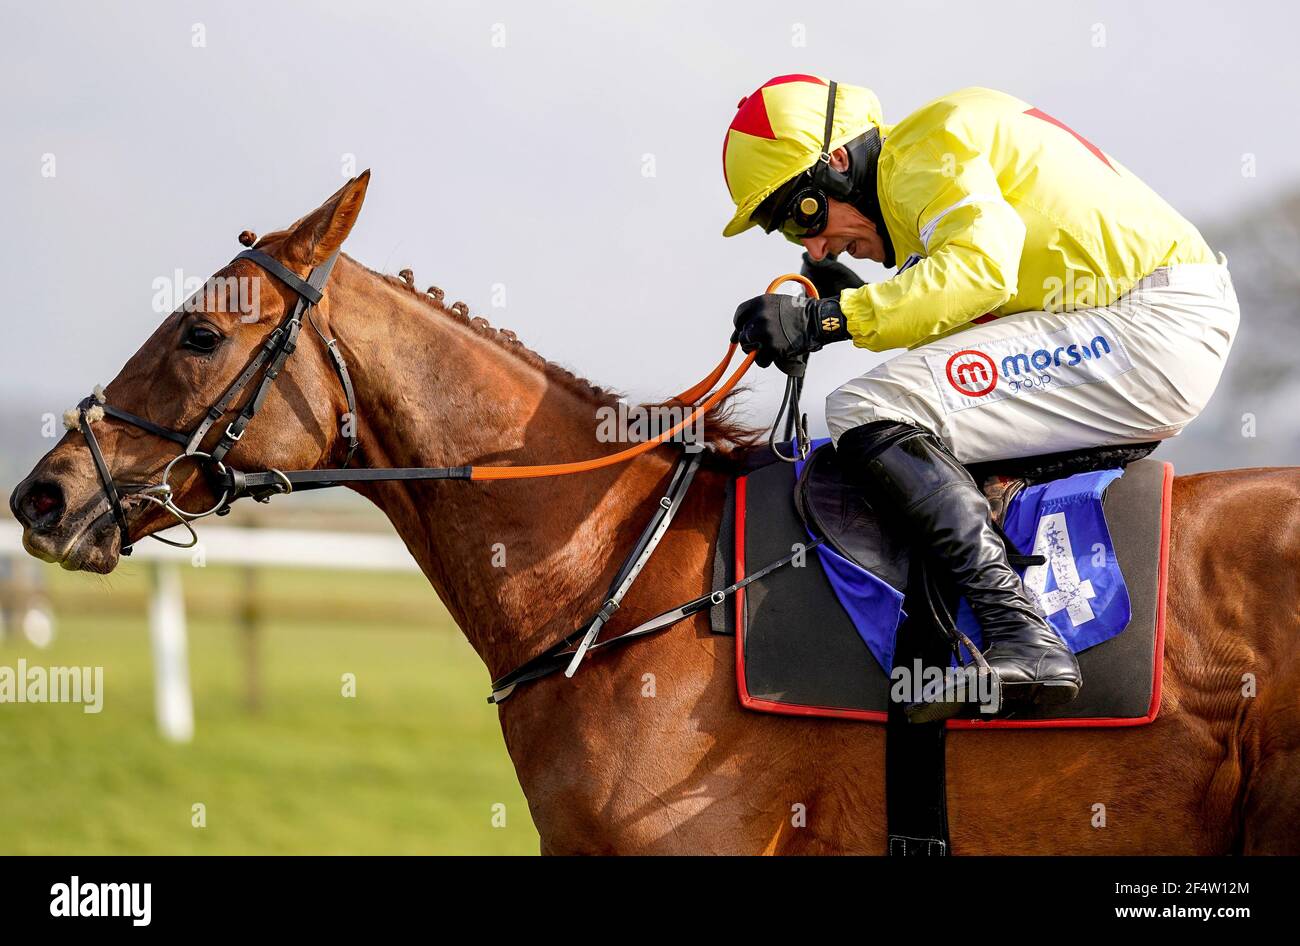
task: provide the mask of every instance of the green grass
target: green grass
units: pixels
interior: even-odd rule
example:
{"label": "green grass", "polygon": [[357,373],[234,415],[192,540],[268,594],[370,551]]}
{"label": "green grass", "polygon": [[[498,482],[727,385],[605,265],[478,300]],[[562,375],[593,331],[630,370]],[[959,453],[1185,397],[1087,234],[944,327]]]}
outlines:
{"label": "green grass", "polygon": [[[6,761],[0,789],[0,854],[209,853],[383,853],[536,854],[538,839],[503,743],[495,710],[486,704],[487,672],[421,577],[262,572],[256,579],[255,607],[266,616],[257,632],[262,704],[256,712],[246,706],[246,634],[232,617],[242,574],[230,569],[185,569],[196,733],[191,745],[170,745],[159,736],[154,720],[152,667],[142,602],[143,568],[105,582],[53,572],[47,573],[59,623],[56,643],[42,651],[12,637],[0,646],[0,664],[104,666],[104,712],[92,716],[73,704],[0,704],[0,756]],[[420,621],[363,620],[367,600],[382,612],[423,613]],[[311,620],[294,619],[285,602],[312,601]],[[356,674],[357,697],[341,696],[344,673]],[[193,804],[206,806],[206,827],[191,826]],[[505,805],[506,826],[493,827],[494,805]]]}

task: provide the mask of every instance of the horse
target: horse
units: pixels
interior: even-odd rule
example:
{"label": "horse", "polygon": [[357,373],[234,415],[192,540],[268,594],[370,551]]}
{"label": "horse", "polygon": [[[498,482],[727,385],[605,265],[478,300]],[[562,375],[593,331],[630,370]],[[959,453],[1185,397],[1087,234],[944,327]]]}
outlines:
{"label": "horse", "polygon": [[[1159,715],[1149,726],[1127,729],[951,732],[947,784],[952,852],[959,854],[1300,854],[1300,612],[1300,474],[1294,469],[1248,469],[1177,477],[1173,489],[1165,670]],[[884,727],[750,713],[737,703],[732,639],[712,634],[702,614],[636,644],[590,655],[571,680],[558,674],[523,685],[495,711],[545,853],[839,854],[885,852]],[[368,170],[291,226],[258,239],[255,246],[299,276],[340,254],[315,313],[320,343],[308,332],[226,460],[241,469],[337,468],[349,449],[337,418],[349,413],[326,342],[332,338],[352,369],[360,467],[544,464],[611,455],[618,447],[597,436],[597,414],[617,398],[541,358],[505,332],[403,279],[374,272],[339,251],[359,216],[369,181]],[[675,449],[661,446],[623,463],[572,476],[463,482],[423,480],[349,484],[383,511],[494,679],[562,639],[595,606],[648,519],[672,470]],[[171,313],[108,385],[106,401],[167,429],[191,429],[247,365],[298,296],[251,261],[238,258],[215,275],[259,281],[262,318],[250,319],[208,304]],[[116,566],[122,546],[174,523],[162,504],[128,492],[121,534],[81,430],[69,430],[10,496],[29,553],[66,568],[107,574]],[[708,589],[725,488],[748,434],[723,408],[705,419],[710,449],[675,521],[605,632],[610,636]],[[115,479],[152,483],[177,452],[174,444],[112,416],[93,420],[103,458]],[[212,488],[196,466],[175,484],[188,509],[207,506]],[[240,405],[235,403],[210,432],[214,438]]]}

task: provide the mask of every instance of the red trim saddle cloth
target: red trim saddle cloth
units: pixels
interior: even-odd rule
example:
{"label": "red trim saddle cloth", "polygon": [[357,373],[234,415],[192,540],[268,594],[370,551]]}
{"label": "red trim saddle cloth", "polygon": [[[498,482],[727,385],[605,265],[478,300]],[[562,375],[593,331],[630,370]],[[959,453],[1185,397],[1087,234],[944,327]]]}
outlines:
{"label": "red trim saddle cloth", "polygon": [[[714,613],[714,630],[736,636],[736,675],[739,698],[745,709],[768,713],[885,722],[891,683],[840,604],[815,555],[810,553],[804,567],[781,569],[739,593]],[[1078,654],[1085,685],[1075,702],[1006,719],[949,720],[950,729],[1140,726],[1157,716],[1160,698],[1173,467],[1161,461],[1139,460],[1128,465],[1123,476],[1107,487],[1102,506],[1133,609],[1129,624],[1121,633]],[[775,462],[735,479],[718,542],[714,579],[734,580],[790,553],[793,544],[809,540],[792,501],[794,473],[789,465]]]}

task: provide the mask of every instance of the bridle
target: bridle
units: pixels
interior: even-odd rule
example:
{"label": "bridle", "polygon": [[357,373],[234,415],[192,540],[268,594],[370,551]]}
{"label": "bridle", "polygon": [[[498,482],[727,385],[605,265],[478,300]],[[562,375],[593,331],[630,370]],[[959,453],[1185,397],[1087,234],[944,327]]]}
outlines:
{"label": "bridle", "polygon": [[[347,469],[358,448],[355,390],[336,339],[326,337],[312,317],[338,255],[337,251],[302,279],[274,257],[257,249],[247,249],[234,258],[250,260],[296,293],[297,300],[246,366],[190,433],[174,430],[109,404],[99,387],[76,407],[76,427],[83,435],[121,535],[119,554],[129,555],[132,547],[123,495],[134,495],[170,513],[191,535],[188,543],[153,534],[154,539],[186,549],[199,542],[192,521],[209,516],[227,514],[233,501],[247,495],[261,502],[290,492],[331,487],[344,483],[425,480],[492,480],[538,478],[585,472],[625,462],[671,440],[730,393],[758,356],[751,352],[721,386],[713,388],[730,364],[738,345],[731,343],[719,364],[701,381],[672,399],[695,408],[680,422],[656,436],[614,454],[570,463],[519,466]],[[348,405],[340,426],[348,438],[347,454],[342,468],[245,473],[228,465],[224,459],[244,434],[297,345],[304,318],[311,325],[326,348]],[[617,575],[601,607],[591,618],[550,648],[494,681],[490,702],[501,702],[519,685],[563,669],[570,678],[589,651],[625,643],[670,626],[710,606],[800,557],[801,549],[725,588],[702,595],[609,640],[597,641],[600,630],[608,622],[669,527],[688,490],[703,455],[703,444],[696,451],[684,451],[650,520]],[[157,484],[128,484],[115,482],[92,427],[106,415],[182,446],[184,450],[167,463]],[[195,513],[178,507],[170,481],[175,465],[187,459],[201,463],[210,486],[219,497],[210,508]],[[207,433],[229,412],[260,370],[262,375],[253,392],[210,450],[200,450]],[[798,281],[814,299],[817,291],[809,279],[790,273],[769,283],[768,293],[787,281]],[[799,450],[806,451],[806,435],[800,422],[796,392],[788,427],[798,431]],[[792,459],[781,453],[773,440],[772,450],[782,459]]]}
{"label": "bridle", "polygon": [[[247,494],[265,502],[275,495],[293,491],[295,483],[281,471],[268,471],[271,480],[250,482],[248,476],[229,468],[223,459],[242,438],[290,356],[296,350],[304,318],[308,321],[328,351],[331,363],[343,389],[348,410],[339,424],[349,443],[343,467],[349,466],[358,448],[355,393],[346,363],[335,338],[327,338],[313,319],[311,310],[321,301],[325,284],[337,259],[337,252],[312,269],[305,280],[269,254],[250,248],[234,257],[255,263],[290,288],[298,297],[279,325],[267,336],[249,363],[208,410],[192,432],[187,433],[164,427],[107,403],[100,388],[77,405],[78,429],[82,432],[121,535],[120,554],[130,555],[132,547],[122,494],[135,495],[169,512],[191,535],[187,543],[154,534],[155,539],[177,547],[190,548],[199,541],[191,522],[207,516],[227,514],[234,499]],[[92,429],[96,411],[182,445],[184,450],[164,467],[160,483],[152,485],[120,484],[114,480]],[[182,510],[176,503],[170,479],[175,464],[190,458],[205,466],[209,481],[220,497],[210,508],[196,512]],[[259,371],[263,372],[255,390],[209,451],[199,449],[211,429],[233,406]]]}

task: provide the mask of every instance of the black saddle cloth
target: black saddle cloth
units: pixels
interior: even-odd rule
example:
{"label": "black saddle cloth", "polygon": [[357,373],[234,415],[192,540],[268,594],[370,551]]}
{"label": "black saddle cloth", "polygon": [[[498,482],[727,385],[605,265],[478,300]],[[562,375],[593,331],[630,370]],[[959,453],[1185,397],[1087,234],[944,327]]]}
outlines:
{"label": "black saddle cloth", "polygon": [[[1094,450],[972,468],[978,480],[996,473],[1040,481],[1090,470],[1125,466],[1125,474],[1107,489],[1102,506],[1133,609],[1129,626],[1118,635],[1078,654],[1085,683],[1079,698],[1065,706],[1025,711],[1013,720],[950,721],[949,727],[1126,726],[1150,722],[1158,706],[1163,637],[1164,576],[1167,557],[1167,507],[1173,467],[1143,458],[1155,445],[1137,447]],[[820,567],[781,569],[714,611],[714,631],[738,634],[737,671],[740,699],[747,708],[768,712],[885,721],[889,707],[889,677],[870,654]],[[778,462],[752,469],[734,482],[715,557],[715,587],[790,553],[793,543],[809,541],[805,525],[838,552],[903,593],[912,593],[912,550],[902,538],[883,528],[867,497],[844,482],[832,449],[813,452],[796,491],[792,466]],[[899,630],[899,640],[937,631],[909,618]],[[896,653],[896,664],[911,658],[904,647]],[[909,597],[908,614],[920,611]]]}

